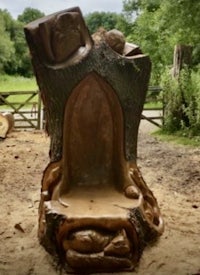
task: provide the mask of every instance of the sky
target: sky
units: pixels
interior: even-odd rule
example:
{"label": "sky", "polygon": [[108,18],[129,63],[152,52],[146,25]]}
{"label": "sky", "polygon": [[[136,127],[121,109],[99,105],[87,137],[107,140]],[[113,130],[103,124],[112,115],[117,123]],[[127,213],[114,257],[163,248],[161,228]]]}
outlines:
{"label": "sky", "polygon": [[0,0],[0,9],[7,9],[14,19],[17,19],[17,16],[23,13],[24,9],[28,7],[34,8],[39,10],[47,15],[58,11],[77,6],[79,6],[83,14],[87,14],[91,12],[98,11],[113,12],[120,13],[122,10],[123,0]]}

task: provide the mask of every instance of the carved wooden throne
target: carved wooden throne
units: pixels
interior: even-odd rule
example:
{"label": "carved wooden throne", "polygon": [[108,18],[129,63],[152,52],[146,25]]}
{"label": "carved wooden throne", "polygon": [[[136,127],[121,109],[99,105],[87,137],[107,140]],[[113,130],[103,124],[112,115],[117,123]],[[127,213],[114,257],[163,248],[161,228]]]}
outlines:
{"label": "carved wooden throne", "polygon": [[25,33],[32,57],[33,66],[45,108],[47,124],[47,129],[51,139],[50,152],[50,162],[44,172],[42,183],[39,213],[39,239],[43,246],[51,253],[56,256],[68,272],[113,272],[125,270],[132,270],[137,264],[146,243],[160,235],[163,231],[163,221],[155,198],[144,181],[136,165],[138,127],[147,89],[151,66],[149,57],[143,54],[136,45],[126,43],[122,34],[115,30],[107,32],[103,30],[91,37],[85,24],[79,8],[73,8],[43,18],[28,24],[25,28]]}

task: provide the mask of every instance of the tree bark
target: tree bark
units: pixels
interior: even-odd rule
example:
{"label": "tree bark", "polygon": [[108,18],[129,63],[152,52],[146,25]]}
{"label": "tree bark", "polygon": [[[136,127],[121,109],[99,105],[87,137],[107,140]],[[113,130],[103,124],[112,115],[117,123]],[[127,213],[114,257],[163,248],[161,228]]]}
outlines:
{"label": "tree bark", "polygon": [[51,139],[50,152],[50,162],[43,174],[39,212],[39,237],[41,242],[50,253],[58,255],[64,266],[70,267],[78,273],[82,267],[87,266],[87,272],[106,272],[124,270],[132,270],[138,262],[145,243],[163,233],[163,221],[155,198],[144,181],[136,165],[138,129],[149,80],[151,68],[151,63],[149,57],[141,52],[137,46],[130,44],[126,45],[123,34],[116,30],[100,35],[96,41],[92,39],[84,22],[79,8],[74,8],[38,20],[25,27],[26,36],[31,52],[33,65],[43,101],[45,106],[48,131]]}
{"label": "tree bark", "polygon": [[176,45],[174,49],[173,66],[173,77],[177,78],[178,80],[180,73],[180,72],[184,66],[190,67],[192,60],[192,46],[188,45],[184,45],[178,44],[180,45]]}
{"label": "tree bark", "polygon": [[[66,103],[73,89],[77,86],[79,82],[92,72],[97,72],[115,91],[118,97],[122,107],[124,115],[125,141],[125,155],[127,160],[136,160],[137,152],[137,137],[140,120],[140,115],[142,111],[147,90],[151,67],[150,59],[147,55],[137,54],[133,56],[126,57],[118,54],[103,41],[97,45],[93,42],[86,28],[84,30],[85,42],[89,49],[85,55],[79,55],[73,64],[70,58],[67,62],[58,63],[50,59],[45,48],[54,47],[48,44],[51,40],[50,29],[53,19],[51,18],[48,28],[46,22],[38,21],[37,26],[25,28],[26,37],[30,47],[31,53],[34,58],[32,60],[41,94],[45,107],[48,126],[48,131],[51,137],[51,161],[58,161],[62,157],[63,116]],[[81,22],[85,27],[85,24],[82,20]]]}

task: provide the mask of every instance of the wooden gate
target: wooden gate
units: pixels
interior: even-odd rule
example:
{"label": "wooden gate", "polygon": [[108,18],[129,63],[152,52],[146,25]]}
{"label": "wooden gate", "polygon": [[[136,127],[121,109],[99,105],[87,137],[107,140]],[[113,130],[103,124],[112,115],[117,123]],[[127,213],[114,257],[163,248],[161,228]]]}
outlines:
{"label": "wooden gate", "polygon": [[9,112],[13,114],[14,115],[15,123],[15,128],[29,128],[40,129],[42,128],[41,121],[41,100],[38,91],[12,91],[8,92],[0,92],[0,112]]}
{"label": "wooden gate", "polygon": [[[44,125],[41,99],[38,91],[13,91],[9,92],[0,92],[0,112],[9,112],[13,113],[15,120],[15,128],[25,128],[42,129]],[[161,128],[163,124],[164,105],[162,101],[162,107],[144,107],[144,110],[140,118],[146,120],[149,122]],[[153,101],[158,96],[162,89],[159,87],[149,87],[147,101]]]}
{"label": "wooden gate", "polygon": [[[140,118],[146,120],[152,124],[156,125],[156,126],[161,128],[163,126],[164,112],[164,104],[163,99],[160,99],[161,105],[160,107],[154,107],[156,106],[150,107],[146,107],[145,105],[143,112]],[[151,102],[155,102],[157,101],[161,91],[162,91],[162,88],[155,86],[149,86],[146,102],[146,103]]]}

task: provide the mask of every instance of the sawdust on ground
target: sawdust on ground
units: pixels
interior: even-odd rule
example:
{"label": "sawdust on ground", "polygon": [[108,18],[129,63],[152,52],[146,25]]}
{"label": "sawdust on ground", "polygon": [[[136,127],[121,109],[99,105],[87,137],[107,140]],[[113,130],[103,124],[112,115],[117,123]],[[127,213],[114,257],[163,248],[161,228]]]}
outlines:
{"label": "sawdust on ground", "polygon": [[[123,274],[156,275],[192,275],[200,274],[200,148],[193,148],[160,141],[150,135],[144,128],[140,130],[138,149],[138,164],[147,183],[156,196],[165,221],[165,231],[157,243],[145,249],[138,267],[133,273],[120,273]],[[14,131],[5,140],[0,142],[0,205],[1,209],[0,228],[0,275],[52,275],[61,274],[56,269],[51,256],[38,244],[37,233],[38,208],[40,193],[40,185],[42,173],[48,162],[49,138],[42,131]]]}

